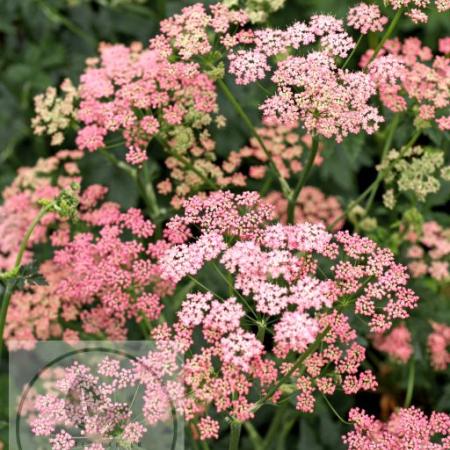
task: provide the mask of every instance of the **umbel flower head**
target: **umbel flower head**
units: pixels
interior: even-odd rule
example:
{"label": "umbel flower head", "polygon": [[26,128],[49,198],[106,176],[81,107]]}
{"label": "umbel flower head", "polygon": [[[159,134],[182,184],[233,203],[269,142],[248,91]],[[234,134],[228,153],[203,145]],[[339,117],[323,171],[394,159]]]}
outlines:
{"label": "umbel flower head", "polygon": [[414,407],[402,408],[393,413],[387,423],[383,423],[358,408],[352,409],[349,414],[349,418],[354,424],[354,429],[344,436],[343,440],[349,450],[393,450],[410,448],[417,449],[444,450],[450,446],[450,417],[447,413],[433,412],[429,418],[420,410]]}
{"label": "umbel flower head", "polygon": [[[390,328],[394,320],[407,317],[410,309],[415,307],[418,298],[406,285],[408,278],[405,267],[395,263],[392,253],[366,238],[344,232],[328,233],[322,224],[281,225],[271,223],[273,211],[254,191],[238,195],[219,191],[204,197],[197,196],[185,202],[185,214],[172,218],[165,231],[165,238],[174,244],[161,257],[162,277],[176,283],[187,277],[196,280],[206,265],[215,270],[226,283],[227,296],[219,293],[216,282],[209,290],[207,285],[198,283],[204,290],[189,294],[183,302],[173,329],[163,326],[153,334],[163,342],[174,340],[182,350],[189,350],[182,373],[186,376],[190,397],[188,417],[205,417],[205,403],[219,413],[226,413],[239,420],[251,419],[264,401],[278,402],[285,388],[297,391],[297,408],[304,412],[313,412],[315,391],[331,395],[339,385],[348,395],[377,386],[371,371],[361,371],[360,366],[365,357],[365,349],[357,341],[358,335],[349,318],[354,313],[369,320],[368,327],[373,332],[384,332]],[[216,435],[210,418],[206,417],[204,435]],[[259,385],[260,400],[251,400],[250,391]],[[197,331],[201,332],[204,341],[197,342]],[[301,364],[293,362],[307,352]],[[317,338],[322,345],[314,347]],[[220,363],[219,370],[215,364],[216,358]],[[269,357],[270,350],[276,359]]]}
{"label": "umbel flower head", "polygon": [[366,34],[369,32],[381,32],[388,21],[387,17],[381,15],[381,12],[379,6],[375,4],[370,5],[365,3],[361,3],[349,9],[347,17],[347,24],[351,27],[357,30],[362,34]]}
{"label": "umbel flower head", "polygon": [[411,110],[411,103],[414,105],[412,109],[417,115],[416,123],[420,126],[425,127],[430,124],[436,124],[439,129],[443,131],[450,129],[449,111],[450,99],[450,58],[445,55],[445,46],[442,47],[443,55],[434,55],[429,47],[423,45],[417,37],[406,38],[403,42],[397,39],[387,41],[383,48],[374,60],[370,62],[373,53],[371,49],[361,58],[360,67],[367,67],[369,76],[376,85],[382,102],[385,106],[394,112],[399,112]]}
{"label": "umbel flower head", "polygon": [[406,236],[406,240],[408,244],[406,255],[408,259],[408,267],[413,277],[417,278],[429,275],[437,281],[444,282],[450,278],[450,229],[443,227],[435,221],[427,221],[422,226],[419,232],[410,231]]}
{"label": "umbel flower head", "polygon": [[[228,57],[230,61],[229,72],[235,75],[237,84],[249,84],[265,78],[272,70],[270,62],[273,57],[276,66],[271,78],[276,86],[276,93],[267,99],[261,107],[266,124],[275,125],[296,126],[299,122],[308,133],[336,139],[339,143],[349,134],[363,130],[369,134],[374,132],[383,120],[375,107],[369,105],[369,100],[376,93],[375,84],[368,75],[362,72],[352,72],[339,68],[335,59],[347,57],[355,44],[344,28],[343,22],[331,16],[318,15],[312,17],[309,23],[297,22],[284,30],[276,30],[268,28],[255,31],[253,38],[246,39],[241,48],[230,49]],[[307,46],[312,44],[318,44],[314,50]]]}
{"label": "umbel flower head", "polygon": [[200,128],[211,120],[209,115],[217,111],[216,96],[214,86],[207,76],[200,72],[198,65],[191,63],[171,63],[156,51],[142,48],[138,43],[131,46],[100,44],[100,57],[88,61],[88,67],[80,79],[80,101],[77,117],[83,126],[78,133],[77,143],[80,148],[92,151],[105,147],[105,138],[108,134],[120,131],[128,149],[127,162],[139,165],[148,158],[146,151],[147,144],[159,131],[166,133],[175,127],[184,125],[189,127]]}
{"label": "umbel flower head", "polygon": [[[344,224],[342,208],[337,198],[333,196],[327,196],[317,188],[312,186],[305,186],[302,190],[297,200],[294,215],[294,223],[306,222],[313,223],[322,223],[326,226],[333,226],[334,231],[342,228]],[[266,200],[276,208],[277,215],[282,223],[287,223],[287,217],[288,202],[279,192],[273,191],[266,196]]]}
{"label": "umbel flower head", "polygon": [[[168,246],[163,241],[158,244],[150,242],[156,227],[145,218],[139,209],[131,208],[123,213],[117,203],[102,201],[109,190],[101,185],[91,185],[75,196],[72,190],[75,182],[77,190],[81,181],[75,158],[80,157],[81,152],[62,151],[52,158],[39,161],[36,167],[22,169],[14,182],[4,191],[5,203],[0,209],[0,229],[6,230],[0,239],[0,262],[7,268],[11,267],[26,228],[42,206],[51,210],[35,229],[25,256],[25,263],[32,261],[34,246],[39,243],[51,243],[54,251],[49,259],[39,262],[39,272],[47,283],[43,285],[26,283],[24,291],[13,292],[7,318],[5,332],[8,348],[15,349],[24,345],[31,348],[36,341],[62,337],[67,341],[78,341],[81,333],[72,327],[73,321],[81,320],[81,332],[87,335],[105,336],[116,341],[127,337],[127,321],[133,319],[138,323],[144,319],[152,321],[158,318],[162,310],[161,298],[172,290],[171,284],[160,279],[160,269],[157,261],[161,246]],[[68,221],[76,215],[77,221]]]}
{"label": "umbel flower head", "polygon": [[413,22],[418,23],[427,23],[428,21],[427,8],[433,3],[435,7],[438,12],[443,13],[450,9],[450,0],[434,0],[434,3],[430,0],[386,0],[386,4],[391,6],[394,10],[398,10],[402,9],[406,10],[406,14]]}
{"label": "umbel flower head", "polygon": [[438,149],[417,146],[410,148],[405,148],[398,150],[393,149],[387,155],[383,162],[376,169],[384,174],[384,181],[388,188],[384,197],[384,203],[387,208],[393,209],[396,203],[396,200],[400,193],[413,194],[419,202],[424,202],[429,194],[438,192],[441,187],[441,179],[445,180],[450,179],[450,166],[444,166],[444,152]]}
{"label": "umbel flower head", "polygon": [[[283,178],[289,179],[299,173],[303,170],[303,164],[302,160],[306,159],[312,143],[312,137],[309,135],[300,135],[296,127],[270,126],[266,126],[256,130],[258,135],[263,142],[265,150],[256,138],[251,138],[248,144],[237,151],[231,151],[227,159],[222,165],[224,172],[231,174],[238,169],[242,170],[241,166],[245,164],[249,166],[248,173],[248,177],[254,179],[263,179],[267,174],[267,162],[269,158],[265,151],[266,149],[273,163]],[[318,154],[315,159],[314,164],[319,166],[324,159]]]}
{"label": "umbel flower head", "polygon": [[413,353],[413,349],[411,341],[412,336],[407,327],[403,323],[395,327],[386,335],[380,334],[376,334],[372,336],[372,342],[374,346],[378,351],[385,352],[395,360],[403,363],[407,362]]}

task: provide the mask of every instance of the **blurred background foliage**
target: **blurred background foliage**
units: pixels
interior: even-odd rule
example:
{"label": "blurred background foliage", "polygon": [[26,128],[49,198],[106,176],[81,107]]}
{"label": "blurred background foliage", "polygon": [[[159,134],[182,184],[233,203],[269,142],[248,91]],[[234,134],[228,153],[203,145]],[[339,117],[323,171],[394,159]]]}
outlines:
{"label": "blurred background foliage", "polygon": [[[157,31],[160,20],[194,1],[171,0],[0,0],[0,190],[12,180],[19,166],[31,165],[40,157],[50,155],[55,149],[49,146],[47,139],[33,136],[29,122],[33,114],[33,97],[50,86],[59,85],[66,76],[76,82],[84,67],[85,58],[96,55],[97,44],[103,41],[128,44],[136,40],[146,43]],[[351,137],[341,144],[328,143],[324,151],[325,163],[310,181],[320,186],[325,192],[339,196],[346,202],[371,183],[375,175],[374,166],[379,160],[383,127],[379,134],[372,137],[360,135]],[[433,373],[423,352],[423,344],[431,328],[423,316],[439,314],[442,322],[449,322],[448,292],[440,291],[435,287],[419,284],[415,287],[422,298],[434,298],[416,312],[410,323],[410,329],[414,329],[416,376],[415,400],[424,408],[450,409],[450,385],[443,386],[449,376]],[[294,425],[301,430],[301,441],[289,443],[288,448],[315,449],[338,449],[341,445],[340,436],[345,428],[323,401],[316,415],[303,418]],[[85,158],[83,172],[86,183],[96,182],[109,185],[110,197],[127,207],[137,203],[137,194],[134,186],[102,158],[95,154]],[[271,26],[285,26],[296,20],[306,20],[314,13],[327,13],[343,19],[348,7],[358,2],[347,0],[286,0],[286,7],[269,19]],[[372,405],[375,413],[381,402],[399,404],[406,388],[409,367],[387,363],[380,379],[381,397],[358,399],[370,410]],[[428,26],[416,26],[409,20],[403,19],[395,34],[400,37],[416,36],[436,51],[438,38],[450,35],[450,14],[431,13]],[[219,153],[224,154],[237,149],[244,143],[248,134],[228,104],[222,100],[223,112],[229,119],[229,127],[216,135]],[[258,107],[264,94],[255,86],[235,89],[236,94],[256,123],[259,119]],[[450,225],[445,203],[450,197],[450,182],[427,203],[425,215],[441,213],[444,222]],[[430,130],[419,142],[439,146],[448,152],[450,148],[449,134],[438,134]],[[412,122],[406,116],[396,136],[395,144],[399,146],[407,141],[413,130]],[[345,416],[349,400],[343,397],[334,405],[338,412]],[[7,405],[2,396],[0,403],[0,436],[3,419],[7,417]],[[376,44],[377,36],[370,36],[367,44],[359,49],[359,53]],[[0,392],[6,392],[6,374],[0,375]],[[262,414],[256,421],[263,427],[268,418]],[[370,350],[373,359],[379,358],[375,351]],[[389,232],[384,230],[388,242]],[[284,436],[280,427],[280,440]]]}

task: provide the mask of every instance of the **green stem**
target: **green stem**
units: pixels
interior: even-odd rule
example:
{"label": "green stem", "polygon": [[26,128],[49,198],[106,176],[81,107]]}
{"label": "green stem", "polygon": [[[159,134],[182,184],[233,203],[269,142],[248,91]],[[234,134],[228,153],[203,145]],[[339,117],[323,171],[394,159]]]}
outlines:
{"label": "green stem", "polygon": [[260,190],[260,193],[261,197],[264,197],[268,192],[269,191],[273,181],[273,176],[271,172],[270,172],[266,178]]}
{"label": "green stem", "polygon": [[214,261],[213,263],[213,267],[220,276],[226,283],[227,284],[230,297],[234,296],[234,295],[240,299],[254,316],[256,316],[256,313],[247,300],[242,296],[238,290],[234,289],[234,285],[232,275],[231,273],[227,272],[227,275],[223,274],[219,267],[218,266]]}
{"label": "green stem", "polygon": [[337,218],[336,218],[334,222],[327,226],[327,231],[332,231],[337,224],[343,219],[347,217],[350,212],[362,201],[370,194],[372,189],[373,189],[373,182],[363,193],[354,200],[351,202],[349,204],[341,215]]}
{"label": "green stem", "polygon": [[121,161],[117,158],[110,152],[105,149],[100,149],[100,154],[110,161],[109,162],[115,166],[120,170],[124,171],[128,175],[134,180],[136,181],[137,179],[137,173],[136,169],[131,167],[127,164],[125,162]]}
{"label": "green stem", "polygon": [[260,435],[251,422],[244,422],[244,427],[245,427],[250,439],[255,450],[259,450],[263,449],[263,441]]}
{"label": "green stem", "polygon": [[7,314],[8,309],[11,297],[14,290],[15,284],[15,280],[8,280],[3,294],[2,303],[0,313],[0,360],[2,356],[3,347],[4,337],[3,337]]}
{"label": "green stem", "polygon": [[142,17],[146,17],[150,19],[155,21],[157,20],[157,16],[155,12],[150,10],[144,6],[137,4],[126,3],[122,3],[119,5],[119,9],[122,8],[134,14],[136,14]]}
{"label": "green stem", "polygon": [[156,219],[159,217],[161,212],[159,208],[156,195],[148,172],[148,168],[145,163],[142,170],[142,177],[138,176],[141,174],[135,168],[131,167],[126,163],[118,159],[110,152],[105,149],[101,149],[100,154],[106,158],[109,162],[132,178],[132,180],[136,183],[140,193],[148,209],[151,218]]}
{"label": "green stem", "polygon": [[233,420],[230,426],[230,437],[229,450],[237,450],[239,449],[239,445],[241,433],[242,424],[239,421]]}
{"label": "green stem", "polygon": [[288,403],[284,403],[278,407],[277,411],[272,419],[271,424],[267,433],[264,439],[262,450],[267,450],[275,439],[277,434],[279,433],[279,428],[285,413]]}
{"label": "green stem", "polygon": [[193,450],[199,450],[199,446],[198,443],[193,434],[191,427],[188,427],[189,435],[190,440],[193,448]]}
{"label": "green stem", "polygon": [[200,178],[204,181],[204,183],[214,190],[218,188],[218,185],[212,180],[211,180],[206,176],[198,169],[188,160],[182,156],[172,151],[171,150],[169,144],[160,136],[156,135],[155,139],[156,138],[159,143],[168,154],[179,161],[184,165],[184,169],[189,170],[193,172]]}
{"label": "green stem", "polygon": [[279,171],[276,166],[273,162],[272,157],[264,142],[258,133],[251,120],[229,88],[223,80],[219,79],[217,83],[220,88],[229,101],[243,121],[260,145],[268,159],[269,165],[276,175],[282,189],[283,193],[286,198],[289,198],[290,194],[290,188],[288,184]]}
{"label": "green stem", "polygon": [[170,304],[172,312],[173,315],[176,316],[176,314],[180,308],[182,303],[186,296],[192,289],[195,285],[195,280],[190,279],[192,280],[189,281],[183,286],[180,288],[179,286],[175,294],[174,295],[170,297]]}
{"label": "green stem", "polygon": [[409,366],[408,378],[406,396],[405,395],[404,406],[406,408],[408,408],[411,404],[412,399],[414,390],[415,378],[415,362],[413,358],[412,357]]}
{"label": "green stem", "polygon": [[150,336],[151,327],[149,322],[147,318],[142,315],[141,317],[141,321],[138,322],[138,325],[143,335],[145,340],[148,340]]}
{"label": "green stem", "polygon": [[153,185],[148,168],[148,164],[144,163],[142,171],[143,179],[142,185],[143,191],[143,195],[145,198],[145,202],[148,206],[152,213],[152,218],[157,218],[160,214],[160,210],[158,204],[157,198],[155,193]]}
{"label": "green stem", "polygon": [[[383,149],[381,158],[381,162],[383,163],[391,147],[394,136],[399,123],[400,115],[396,114],[393,119],[389,128],[385,143]],[[366,206],[366,212],[367,216],[373,204],[376,194],[381,183],[385,175],[380,171],[378,174],[373,186],[368,200]]]}
{"label": "green stem", "polygon": [[57,9],[51,6],[44,1],[38,0],[37,2],[45,16],[53,23],[62,25],[67,28],[71,32],[85,40],[90,46],[96,46],[96,40],[90,35],[71,21],[64,15],[60,13]]}
{"label": "green stem", "polygon": [[403,8],[400,8],[396,13],[388,28],[380,41],[374,51],[374,52],[371,57],[368,64],[370,64],[377,56],[380,51],[383,47],[386,42],[392,34],[396,27],[401,17],[403,12]]}
{"label": "green stem", "polygon": [[298,197],[308,178],[314,163],[319,147],[319,139],[316,135],[313,138],[312,146],[307,163],[302,172],[302,174],[296,186],[289,199],[288,204],[288,223],[293,224],[294,222],[295,208],[297,201]]}
{"label": "green stem", "polygon": [[295,423],[297,418],[294,416],[284,423],[283,427],[281,431],[278,436],[277,446],[276,449],[279,450],[283,450],[285,449],[285,445],[286,439],[291,430]]}
{"label": "green stem", "polygon": [[17,271],[19,269],[30,238],[33,232],[36,227],[40,222],[45,215],[50,211],[52,205],[42,207],[38,214],[34,219],[28,228],[24,236],[20,245],[13,269],[13,271]]}
{"label": "green stem", "polygon": [[323,393],[322,396],[325,401],[330,409],[340,422],[346,425],[352,425],[352,423],[347,421],[341,417],[341,416],[334,407],[329,400]]}
{"label": "green stem", "polygon": [[352,51],[347,58],[342,66],[342,69],[345,69],[348,65],[358,48],[362,41],[364,35],[362,34],[361,34],[355,46]]}
{"label": "green stem", "polygon": [[264,341],[267,325],[265,321],[263,320],[259,321],[258,321],[257,325],[258,327],[257,338],[260,342],[264,343]]}
{"label": "green stem", "polygon": [[401,149],[401,152],[404,153],[408,150],[416,143],[418,139],[421,135],[423,130],[422,129],[418,129],[411,138],[409,142]]}
{"label": "green stem", "polygon": [[304,361],[316,351],[320,346],[324,338],[328,333],[330,331],[330,327],[328,327],[317,336],[315,340],[301,356],[297,360],[286,374],[286,375],[279,380],[276,385],[271,388],[264,397],[255,403],[253,410],[255,412],[261,408],[278,390],[291,376],[296,370],[300,368]]}
{"label": "green stem", "polygon": [[206,292],[210,292],[215,296],[221,300],[224,301],[224,299],[216,292],[206,286],[194,277],[188,274],[188,278],[201,288],[205,290]]}
{"label": "green stem", "polygon": [[377,177],[375,181],[371,186],[372,186],[369,197],[367,201],[366,207],[365,210],[367,216],[372,206],[377,192],[380,185],[382,181],[382,177]]}
{"label": "green stem", "polygon": [[41,208],[41,209],[28,228],[21,242],[14,266],[11,270],[3,274],[1,278],[6,279],[6,285],[4,290],[0,312],[0,359],[4,341],[4,331],[8,309],[11,297],[13,293],[16,282],[15,277],[19,272],[24,254],[28,245],[29,240],[34,230],[42,219],[51,209],[51,204]]}

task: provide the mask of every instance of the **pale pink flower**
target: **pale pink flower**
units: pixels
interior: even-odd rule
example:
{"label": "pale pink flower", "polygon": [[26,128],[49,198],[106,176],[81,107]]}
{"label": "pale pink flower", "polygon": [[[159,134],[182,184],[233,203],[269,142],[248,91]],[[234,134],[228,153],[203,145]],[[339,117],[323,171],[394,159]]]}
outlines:
{"label": "pale pink flower", "polygon": [[[315,223],[322,223],[328,226],[334,224],[334,231],[342,228],[344,221],[341,217],[344,214],[337,198],[333,196],[327,196],[317,188],[310,186],[306,186],[301,192],[298,198],[294,214],[294,223],[300,223],[304,222]],[[274,205],[282,223],[286,223],[287,219],[287,209],[288,203],[280,193],[274,191],[268,194],[266,199],[270,204]]]}
{"label": "pale pink flower", "polygon": [[222,338],[220,343],[222,353],[221,357],[225,363],[231,364],[242,370],[244,373],[250,371],[250,365],[252,360],[262,356],[264,349],[263,345],[257,340],[255,335],[251,333],[240,330],[231,333],[226,337]]}
{"label": "pale pink flower", "polygon": [[428,341],[427,342],[431,360],[431,364],[435,370],[446,370],[450,362],[450,354],[447,349],[450,344],[450,327],[444,324],[433,322],[431,323],[433,331],[428,337]]}
{"label": "pale pink flower", "polygon": [[428,449],[438,450],[447,448],[448,441],[447,437],[450,429],[450,415],[434,411],[429,418],[420,410],[414,407],[400,409],[393,413],[386,424],[369,415],[359,408],[350,409],[349,418],[353,423],[354,429],[344,436],[343,440],[349,450],[396,450],[401,448]]}
{"label": "pale pink flower", "polygon": [[448,229],[443,228],[441,225],[434,221],[428,221],[423,224],[422,231],[419,236],[407,236],[407,240],[413,244],[407,249],[407,256],[409,259],[408,266],[413,276],[417,278],[428,274],[435,279],[439,281],[444,281],[448,279],[450,274],[449,268],[450,242]]}
{"label": "pale pink flower", "polygon": [[[449,89],[450,83],[450,59],[440,55],[434,57],[430,49],[422,44],[418,38],[409,38],[402,42],[395,40],[388,41],[375,60],[370,63],[368,73],[372,80],[376,83],[380,98],[384,105],[395,112],[405,111],[411,102],[416,105],[419,112],[419,116],[426,120],[433,120],[443,131],[448,127],[446,114],[450,99]],[[360,65],[364,67],[370,62],[371,54],[369,50],[361,60]]]}
{"label": "pale pink flower", "polygon": [[450,53],[450,37],[447,37],[439,39],[439,51],[444,54],[446,54]]}
{"label": "pale pink flower", "polygon": [[237,52],[229,54],[228,57],[230,62],[229,71],[232,74],[236,76],[236,83],[244,85],[256,82],[257,80],[261,80],[265,78],[266,74],[270,69],[270,68],[267,62],[267,57],[261,52],[257,50],[253,51],[238,50]]}
{"label": "pale pink flower", "polygon": [[403,363],[407,363],[413,352],[413,348],[411,342],[411,334],[404,324],[401,324],[391,330],[388,334],[384,336],[380,334],[372,336],[372,341],[375,348],[380,351],[384,352]]}
{"label": "pale pink flower", "polygon": [[79,131],[76,141],[77,145],[80,149],[86,149],[90,151],[96,150],[105,146],[104,139],[107,133],[105,129],[94,125],[89,125]]}
{"label": "pale pink flower", "polygon": [[200,420],[198,425],[200,433],[200,437],[202,440],[211,439],[218,439],[219,435],[219,431],[220,427],[218,421],[213,419],[210,417],[202,417]]}
{"label": "pale pink flower", "polygon": [[387,17],[381,15],[380,8],[376,4],[370,5],[365,3],[361,3],[356,6],[351,8],[350,9],[347,16],[347,21],[348,25],[359,31],[363,34],[367,34],[369,32],[381,32],[388,21]]}

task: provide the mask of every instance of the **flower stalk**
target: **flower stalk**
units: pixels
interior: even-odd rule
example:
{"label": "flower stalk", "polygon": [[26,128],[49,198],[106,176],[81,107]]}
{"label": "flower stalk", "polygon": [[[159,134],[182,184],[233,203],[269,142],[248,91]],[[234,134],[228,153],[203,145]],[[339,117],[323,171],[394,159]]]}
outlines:
{"label": "flower stalk", "polygon": [[363,39],[364,35],[362,34],[361,34],[356,44],[351,52],[347,58],[342,66],[342,69],[346,69],[348,65],[352,59],[360,45]]}
{"label": "flower stalk", "polygon": [[230,426],[230,437],[229,450],[238,450],[239,448],[240,439],[242,426],[241,422],[238,421],[233,419]]}
{"label": "flower stalk", "polygon": [[407,388],[406,394],[404,402],[404,407],[407,408],[411,405],[414,390],[415,378],[415,363],[414,358],[411,358],[411,361],[410,361],[408,373]]}
{"label": "flower stalk", "polygon": [[217,83],[220,88],[229,101],[250,131],[255,138],[261,146],[265,154],[268,159],[270,167],[276,175],[282,190],[283,194],[288,200],[292,194],[291,189],[286,181],[279,171],[274,163],[270,153],[265,144],[263,140],[259,135],[248,115],[247,115],[242,107],[229,88],[226,84],[222,79],[218,79]]}
{"label": "flower stalk", "polygon": [[278,390],[291,376],[294,372],[302,366],[303,362],[317,350],[325,337],[330,331],[330,327],[328,326],[318,335],[315,340],[301,356],[297,360],[286,374],[286,375],[279,380],[272,388],[268,390],[267,394],[256,403],[253,409],[254,413],[261,408]]}
{"label": "flower stalk", "polygon": [[288,203],[288,223],[292,224],[294,223],[295,207],[299,196],[303,187],[304,187],[309,176],[318,152],[319,146],[319,138],[316,136],[313,137],[312,147],[306,165],[303,170],[302,174],[294,190],[289,198]]}
{"label": "flower stalk", "polygon": [[375,49],[370,59],[369,64],[375,59],[380,51],[383,47],[386,42],[390,37],[396,28],[401,17],[403,12],[403,8],[399,8],[401,9],[398,9],[394,17],[385,33]]}

